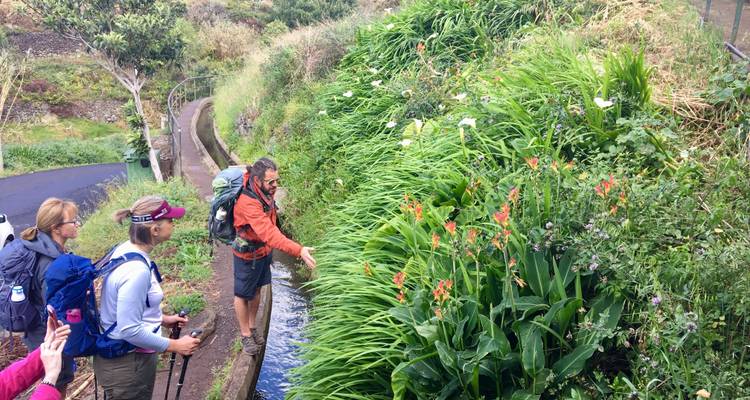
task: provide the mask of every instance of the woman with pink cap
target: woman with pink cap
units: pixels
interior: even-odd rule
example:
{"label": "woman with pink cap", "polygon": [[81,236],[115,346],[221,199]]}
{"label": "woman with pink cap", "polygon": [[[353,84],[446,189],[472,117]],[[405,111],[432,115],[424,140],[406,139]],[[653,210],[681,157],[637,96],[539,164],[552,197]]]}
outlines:
{"label": "woman with pink cap", "polygon": [[170,239],[174,226],[174,220],[184,216],[186,209],[172,206],[159,196],[146,196],[137,200],[130,208],[117,211],[113,218],[120,224],[126,219],[130,220],[129,240],[117,246],[112,254],[113,258],[129,253],[138,253],[141,257],[123,264],[107,275],[103,280],[100,311],[102,326],[110,339],[124,340],[134,346],[134,350],[122,357],[112,358],[94,357],[94,369],[98,381],[102,386],[108,400],[131,399],[151,399],[153,391],[157,364],[157,353],[168,351],[190,356],[198,347],[200,340],[186,335],[178,339],[169,339],[161,335],[161,326],[172,327],[186,323],[188,319],[177,315],[163,315],[159,306],[165,296],[160,285],[161,276],[156,265],[148,256],[155,246]]}

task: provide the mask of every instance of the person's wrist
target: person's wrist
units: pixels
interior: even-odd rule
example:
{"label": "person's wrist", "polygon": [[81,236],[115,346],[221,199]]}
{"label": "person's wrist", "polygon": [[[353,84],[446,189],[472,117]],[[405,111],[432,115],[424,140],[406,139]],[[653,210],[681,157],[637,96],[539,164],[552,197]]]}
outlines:
{"label": "person's wrist", "polygon": [[58,379],[59,374],[51,373],[47,373],[49,374],[45,374],[44,378],[43,378],[41,383],[44,384],[48,384],[52,386],[55,386]]}

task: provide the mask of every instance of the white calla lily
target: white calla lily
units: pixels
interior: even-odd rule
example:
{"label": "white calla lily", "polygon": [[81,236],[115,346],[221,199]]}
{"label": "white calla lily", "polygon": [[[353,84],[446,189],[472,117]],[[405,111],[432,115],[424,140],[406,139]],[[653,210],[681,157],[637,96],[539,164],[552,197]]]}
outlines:
{"label": "white calla lily", "polygon": [[461,120],[458,125],[459,127],[464,126],[469,126],[473,128],[476,128],[476,119],[474,118],[470,118],[466,117]]}
{"label": "white calla lily", "polygon": [[612,101],[602,99],[601,97],[598,97],[594,98],[594,103],[600,108],[604,109],[610,107],[614,104]]}

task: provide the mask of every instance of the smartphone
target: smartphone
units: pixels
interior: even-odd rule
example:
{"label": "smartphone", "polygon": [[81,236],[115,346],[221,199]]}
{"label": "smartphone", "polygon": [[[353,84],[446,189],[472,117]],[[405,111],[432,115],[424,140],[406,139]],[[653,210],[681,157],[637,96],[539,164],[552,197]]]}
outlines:
{"label": "smartphone", "polygon": [[55,325],[55,328],[59,327],[60,325],[55,309],[51,305],[47,305],[47,310],[48,314],[52,319]]}

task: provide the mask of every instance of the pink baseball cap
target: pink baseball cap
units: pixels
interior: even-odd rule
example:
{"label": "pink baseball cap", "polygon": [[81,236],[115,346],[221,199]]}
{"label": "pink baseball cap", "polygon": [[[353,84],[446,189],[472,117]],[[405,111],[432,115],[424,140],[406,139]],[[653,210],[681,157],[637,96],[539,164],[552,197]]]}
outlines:
{"label": "pink baseball cap", "polygon": [[131,216],[131,222],[136,223],[145,223],[159,220],[164,219],[177,219],[182,218],[185,214],[185,208],[179,207],[173,207],[165,200],[158,208],[147,215],[135,215]]}

